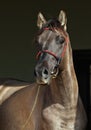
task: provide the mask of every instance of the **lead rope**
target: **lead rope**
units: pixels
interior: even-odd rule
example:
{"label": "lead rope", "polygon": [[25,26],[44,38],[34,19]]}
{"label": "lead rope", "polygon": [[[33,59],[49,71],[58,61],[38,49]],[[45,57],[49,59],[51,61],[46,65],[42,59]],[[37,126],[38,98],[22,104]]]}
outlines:
{"label": "lead rope", "polygon": [[25,123],[22,128],[22,130],[24,130],[24,129],[29,122],[30,119],[35,108],[37,103],[39,93],[40,87],[40,86],[39,84],[37,92],[33,106],[31,111]]}

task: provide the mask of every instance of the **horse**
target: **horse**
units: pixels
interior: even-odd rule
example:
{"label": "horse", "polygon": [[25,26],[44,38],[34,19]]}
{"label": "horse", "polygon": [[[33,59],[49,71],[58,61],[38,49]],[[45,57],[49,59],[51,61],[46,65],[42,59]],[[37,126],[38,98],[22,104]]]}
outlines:
{"label": "horse", "polygon": [[[38,48],[38,52],[36,56],[37,62],[34,71],[36,82],[32,83],[32,84],[14,80],[14,82],[9,86],[11,79],[9,83],[8,82],[8,87],[13,86],[10,88],[16,87],[15,83],[16,84],[17,82],[17,86],[21,89],[18,90],[16,89],[9,94],[2,102],[0,106],[0,130],[84,130],[86,129],[87,119],[84,107],[82,103],[81,99],[79,95],[79,91],[78,84],[74,68],[73,60],[72,55],[72,49],[71,47],[69,35],[67,31],[67,20],[66,13],[62,10],[61,10],[58,18],[49,19],[47,22],[43,15],[43,14],[39,12],[38,16],[37,25],[39,28],[39,30],[36,37],[35,38],[35,44],[36,44]],[[3,86],[4,81],[1,85]]]}

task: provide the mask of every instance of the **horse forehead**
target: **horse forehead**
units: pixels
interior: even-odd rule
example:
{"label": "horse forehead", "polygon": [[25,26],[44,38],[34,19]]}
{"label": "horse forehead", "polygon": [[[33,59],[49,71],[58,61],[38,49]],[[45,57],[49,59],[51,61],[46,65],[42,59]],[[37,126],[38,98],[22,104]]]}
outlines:
{"label": "horse forehead", "polygon": [[42,42],[50,42],[54,40],[55,40],[55,38],[57,34],[54,32],[47,30],[45,31],[40,35],[38,41],[39,39],[40,44]]}

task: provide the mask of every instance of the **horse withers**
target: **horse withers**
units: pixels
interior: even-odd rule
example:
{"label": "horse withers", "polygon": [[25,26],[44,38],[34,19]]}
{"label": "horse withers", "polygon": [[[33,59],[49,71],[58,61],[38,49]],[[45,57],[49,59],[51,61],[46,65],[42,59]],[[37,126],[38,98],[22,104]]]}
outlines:
{"label": "horse withers", "polygon": [[16,92],[12,94],[1,104],[0,109],[0,130],[54,130],[85,130],[87,121],[86,114],[82,103],[79,94],[78,85],[73,63],[72,52],[69,36],[67,32],[67,20],[66,15],[64,11],[60,11],[60,13],[58,19],[51,19],[47,21],[45,20],[44,16],[40,13],[38,14],[38,18],[37,25],[39,29],[37,36],[35,37],[35,41],[39,49],[39,50],[36,56],[37,62],[35,69],[36,83],[32,84],[25,85],[25,88],[23,88]]}

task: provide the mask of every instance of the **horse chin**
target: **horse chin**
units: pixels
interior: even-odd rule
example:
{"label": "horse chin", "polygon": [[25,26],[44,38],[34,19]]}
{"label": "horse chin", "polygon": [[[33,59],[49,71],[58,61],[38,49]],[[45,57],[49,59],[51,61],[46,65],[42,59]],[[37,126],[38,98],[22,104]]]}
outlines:
{"label": "horse chin", "polygon": [[45,79],[41,78],[43,79],[38,79],[36,80],[37,84],[44,85],[49,85],[51,80],[51,78]]}

